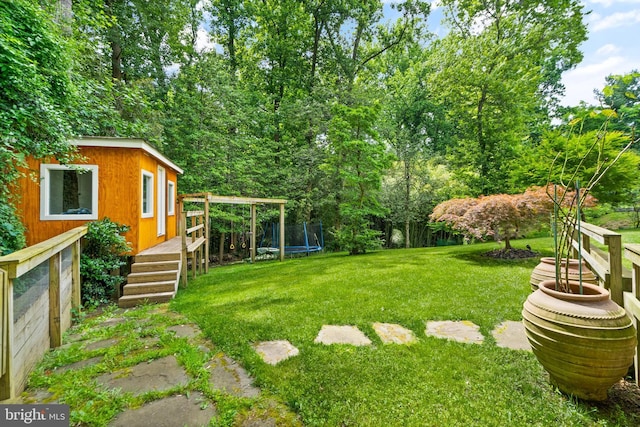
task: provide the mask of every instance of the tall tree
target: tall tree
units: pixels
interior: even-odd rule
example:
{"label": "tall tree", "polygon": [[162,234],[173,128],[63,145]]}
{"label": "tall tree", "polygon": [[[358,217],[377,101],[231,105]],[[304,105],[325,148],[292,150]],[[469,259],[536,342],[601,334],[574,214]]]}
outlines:
{"label": "tall tree", "polygon": [[433,90],[429,89],[429,81],[425,77],[428,73],[428,69],[422,65],[420,48],[416,46],[414,48],[388,57],[389,68],[393,68],[393,72],[385,81],[386,97],[383,122],[381,126],[382,134],[402,165],[402,189],[397,189],[402,193],[401,203],[391,205],[395,217],[404,223],[405,245],[408,249],[411,244],[410,231],[412,222],[419,216],[417,211],[419,195],[415,191],[417,183],[414,176],[417,168],[428,157],[443,157],[450,138],[450,127],[445,117],[444,108],[434,100]]}
{"label": "tall tree", "polygon": [[342,249],[347,250],[352,254],[359,254],[381,246],[380,233],[371,228],[372,218],[383,215],[384,211],[379,202],[379,193],[383,171],[389,168],[391,159],[382,144],[377,140],[377,136],[372,126],[379,112],[379,106],[368,106],[352,107],[335,104],[329,131],[329,154],[325,168],[334,174],[334,178],[338,181],[340,190],[336,195],[338,206],[339,219],[334,226],[334,232],[338,243]]}
{"label": "tall tree", "polygon": [[439,71],[435,76],[439,86],[443,88],[442,96],[452,107],[450,114],[455,119],[460,143],[454,157],[462,171],[466,169],[476,193],[489,194],[506,190],[509,161],[514,158],[514,147],[527,138],[529,133],[528,125],[538,120],[546,120],[545,113],[554,107],[554,101],[562,93],[561,74],[577,64],[583,57],[577,46],[586,39],[586,29],[582,19],[582,5],[576,0],[560,0],[551,2],[536,0],[515,1],[509,0],[443,0],[450,31],[435,47],[432,58]]}

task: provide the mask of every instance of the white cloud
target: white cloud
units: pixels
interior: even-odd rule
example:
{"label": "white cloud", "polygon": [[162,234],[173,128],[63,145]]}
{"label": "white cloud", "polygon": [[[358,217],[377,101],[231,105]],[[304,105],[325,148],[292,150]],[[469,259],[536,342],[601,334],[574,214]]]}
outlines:
{"label": "white cloud", "polygon": [[564,74],[563,78],[563,82],[566,88],[565,96],[561,104],[568,106],[577,106],[580,101],[585,101],[590,104],[595,104],[596,100],[592,90],[596,89],[600,90],[604,87],[606,75],[615,74],[620,74],[632,69],[634,67],[629,60],[621,56],[611,56],[600,62],[582,65]]}
{"label": "white cloud", "polygon": [[619,52],[622,50],[617,46],[613,44],[609,43],[608,43],[599,48],[595,53],[599,56],[605,56],[614,54]]}
{"label": "white cloud", "polygon": [[588,4],[589,3],[592,4],[596,4],[601,6],[607,8],[613,5],[628,4],[640,4],[640,0],[589,0]]}
{"label": "white cloud", "polygon": [[589,27],[591,31],[595,32],[615,28],[634,25],[635,24],[640,23],[640,8],[625,12],[618,12],[604,17],[598,14],[594,13],[589,20]]}
{"label": "white cloud", "polygon": [[195,45],[195,50],[200,53],[214,50],[216,48],[216,44],[212,41],[208,31],[201,27],[197,30]]}

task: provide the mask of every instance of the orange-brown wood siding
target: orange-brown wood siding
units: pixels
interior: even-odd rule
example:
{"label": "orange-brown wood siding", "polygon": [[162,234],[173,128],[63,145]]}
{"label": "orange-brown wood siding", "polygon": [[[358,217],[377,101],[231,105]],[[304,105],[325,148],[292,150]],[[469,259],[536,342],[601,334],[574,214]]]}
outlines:
{"label": "orange-brown wood siding", "polygon": [[[177,172],[171,169],[167,168],[167,181],[172,181],[174,184],[174,196],[173,194],[174,205],[173,209],[174,213],[173,215],[168,215],[169,209],[167,206],[167,238],[169,239],[177,235],[177,220],[178,216],[177,193]],[[170,200],[169,195],[167,195],[167,203]]]}
{"label": "orange-brown wood siding", "polygon": [[[140,149],[101,147],[80,147],[81,154],[86,157],[86,164],[98,165],[98,220],[108,216],[112,221],[127,225],[131,228],[125,236],[132,245],[132,255],[176,235],[176,216],[167,218],[167,232],[165,236],[157,237],[157,220],[155,212],[153,218],[141,218],[141,172],[143,168],[153,173],[156,178],[158,161]],[[35,181],[26,177],[21,179],[18,184],[19,199],[17,205],[26,229],[27,245],[32,245],[55,236],[87,222],[86,220],[40,220],[40,188],[39,184],[40,162],[29,160],[27,175],[30,171],[37,177]],[[177,172],[166,166],[167,179],[177,183]],[[53,160],[44,163],[58,163]],[[154,194],[154,201],[157,201],[157,194]]]}

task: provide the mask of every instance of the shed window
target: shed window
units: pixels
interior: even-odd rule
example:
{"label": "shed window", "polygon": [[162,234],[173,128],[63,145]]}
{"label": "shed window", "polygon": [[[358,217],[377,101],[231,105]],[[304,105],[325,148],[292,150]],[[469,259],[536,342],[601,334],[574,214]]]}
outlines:
{"label": "shed window", "polygon": [[154,192],[153,173],[152,173],[143,169],[142,174],[142,218],[149,218],[154,216],[154,211],[153,198]]}
{"label": "shed window", "polygon": [[40,170],[41,185],[40,220],[96,220],[98,216],[98,165],[72,165],[42,164]]}
{"label": "shed window", "polygon": [[172,181],[168,181],[167,201],[168,205],[167,213],[170,217],[171,216],[175,215],[175,206],[176,202],[175,187],[175,183]]}

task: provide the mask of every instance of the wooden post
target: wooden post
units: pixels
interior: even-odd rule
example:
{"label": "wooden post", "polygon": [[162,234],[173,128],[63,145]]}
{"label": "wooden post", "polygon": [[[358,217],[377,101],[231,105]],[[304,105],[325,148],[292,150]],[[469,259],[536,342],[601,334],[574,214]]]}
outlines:
{"label": "wooden post", "polygon": [[251,203],[251,210],[250,233],[251,233],[250,240],[250,247],[251,263],[255,262],[256,248],[256,203]]}
{"label": "wooden post", "polygon": [[[636,382],[636,385],[640,385],[640,332],[639,323],[636,315],[632,314],[630,316],[636,329],[637,346],[635,355],[634,356],[634,370]],[[640,265],[637,265],[634,261],[633,265],[632,282],[632,294],[636,300],[640,300]]]}
{"label": "wooden post", "polygon": [[623,299],[622,272],[622,254],[621,235],[616,235],[614,236],[608,236],[609,249],[610,285],[610,292],[612,300],[621,306],[624,304]]}
{"label": "wooden post", "polygon": [[209,208],[210,210],[209,201],[209,192],[205,196],[205,210],[204,208],[205,213],[204,222],[205,226],[204,230],[205,244],[204,242],[205,247],[204,249],[205,255],[205,259],[204,272],[208,273],[209,269],[210,249],[209,245],[210,241],[210,219]]}
{"label": "wooden post", "polygon": [[0,270],[0,345],[0,401],[13,398],[12,381],[12,349],[11,342],[13,335],[12,290],[8,277],[8,273],[1,269]]}
{"label": "wooden post", "polygon": [[180,197],[179,202],[180,228],[180,232],[182,243],[181,268],[182,287],[187,287],[187,267],[188,269],[187,261],[187,241],[186,230],[187,226],[186,221],[186,216],[184,210],[184,202],[182,197]]}
{"label": "wooden post", "polygon": [[280,202],[279,208],[280,206],[280,212],[279,221],[280,225],[279,236],[279,243],[280,261],[284,261],[285,253],[285,211],[284,204]]}
{"label": "wooden post", "polygon": [[59,252],[49,258],[49,327],[50,347],[55,348],[61,346],[61,306],[60,302],[61,268],[61,253]]}
{"label": "wooden post", "polygon": [[80,267],[81,247],[80,240],[76,240],[72,245],[72,308],[77,310],[81,310],[81,286]]}

